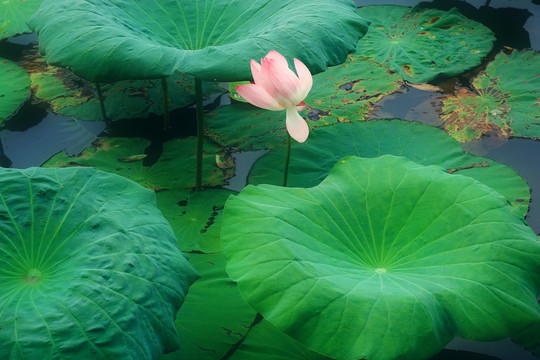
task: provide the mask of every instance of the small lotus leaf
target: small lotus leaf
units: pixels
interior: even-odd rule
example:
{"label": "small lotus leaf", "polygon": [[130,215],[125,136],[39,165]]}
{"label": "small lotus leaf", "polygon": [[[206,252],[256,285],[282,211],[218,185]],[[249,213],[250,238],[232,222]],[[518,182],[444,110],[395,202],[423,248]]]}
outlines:
{"label": "small lotus leaf", "polygon": [[540,243],[534,233],[497,192],[470,177],[447,173],[442,167],[421,165],[402,157],[384,155],[377,158],[348,157],[339,161],[325,180],[313,188],[287,188],[271,185],[247,186],[239,195],[229,198],[224,211],[222,227],[222,244],[230,277],[237,282],[243,298],[275,326],[313,350],[334,358],[350,360],[364,357],[371,360],[426,359],[440,351],[455,336],[478,341],[496,340],[507,337],[540,319],[540,307],[537,302],[540,268]]}
{"label": "small lotus leaf", "polygon": [[[329,68],[324,72],[313,76],[313,87],[305,101],[308,107],[307,113],[301,113],[308,121],[310,128],[333,124],[337,122],[364,121],[374,108],[374,104],[384,96],[393,92],[402,86],[402,82],[399,76],[390,72],[387,67],[361,57],[350,58],[343,64]],[[285,141],[285,111],[269,111],[260,109],[248,104],[234,102],[231,106],[221,108],[207,114],[205,123],[207,124],[209,136],[222,145],[242,148],[244,150],[256,150],[272,147]]]}
{"label": "small lotus leaf", "polygon": [[297,57],[315,73],[322,71],[328,66],[342,63],[349,52],[353,52],[359,39],[367,30],[367,22],[358,16],[353,2],[349,0],[284,0],[280,1],[266,0],[241,1],[219,0],[113,0],[109,1],[89,0],[44,0],[38,12],[27,23],[39,35],[40,47],[50,64],[68,68],[81,77],[93,82],[111,82],[128,79],[150,79],[170,76],[176,70],[207,80],[218,81],[238,81],[251,79],[250,59],[261,59],[273,48],[289,58]]}
{"label": "small lotus leaf", "polygon": [[[104,138],[96,141],[93,147],[85,150],[78,156],[69,156],[64,152],[57,154],[42,165],[46,167],[93,166],[101,170],[118,174],[126,177],[148,188],[158,191],[169,189],[184,189],[194,187],[195,169],[195,138],[174,139],[163,144],[163,151],[159,158],[153,165],[145,166],[144,161],[146,148],[150,145],[150,141],[137,138]],[[205,146],[203,182],[206,185],[225,185],[225,179],[232,176],[231,169],[223,170],[217,167],[215,157],[218,149],[208,142]]]}
{"label": "small lotus leaf", "polygon": [[[474,156],[464,152],[458,142],[443,131],[430,126],[412,122],[380,120],[360,123],[344,123],[315,129],[306,142],[302,144],[292,143],[292,153],[289,167],[288,186],[310,187],[316,185],[325,178],[337,161],[346,156],[353,155],[365,157],[375,157],[386,154],[404,156],[423,165],[438,165],[455,172],[472,177],[489,186],[505,196],[509,202],[515,205],[514,210],[524,216],[528,210],[530,191],[526,182],[513,170],[509,167],[488,159]],[[285,156],[285,145],[274,148],[255,163],[249,178],[250,184],[281,184],[282,180],[283,163]]]}
{"label": "small lotus leaf", "polygon": [[181,250],[189,252],[215,253],[221,251],[220,235],[221,229],[221,215],[226,199],[235,192],[223,189],[208,189],[190,194],[185,191],[178,191],[172,190],[157,192],[158,207],[169,222],[175,232]]}
{"label": "small lotus leaf", "polygon": [[25,70],[16,64],[8,60],[0,59],[0,124],[14,113],[27,100],[30,95],[30,80]]}
{"label": "small lotus leaf", "polygon": [[43,0],[3,0],[0,9],[0,39],[10,37],[21,33],[32,32],[26,24],[26,20],[37,11]]}
{"label": "small lotus leaf", "polygon": [[514,51],[507,55],[503,52],[499,53],[483,72],[472,81],[472,91],[464,88],[458,90],[455,94],[443,100],[443,111],[444,129],[461,142],[477,139],[484,135],[492,135],[504,137],[514,136],[540,139],[540,99],[537,92],[540,87],[540,54],[532,51]]}
{"label": "small lotus leaf", "polygon": [[[48,102],[55,113],[76,117],[83,120],[102,120],[102,114],[95,87],[92,83],[80,78],[67,69],[56,67],[45,63],[42,57],[34,56],[32,60],[23,65],[29,69],[32,86],[35,96]],[[133,118],[147,118],[149,114],[163,115],[163,93],[161,80],[126,80],[110,84],[103,84],[101,87],[108,119],[115,120]],[[169,110],[185,107],[194,103],[194,78],[190,76],[176,72],[166,79],[170,101]],[[223,92],[224,90],[209,82],[204,82],[203,94]]]}
{"label": "small lotus leaf", "polygon": [[225,257],[220,253],[215,254],[189,254],[190,262],[201,275],[201,278],[192,285],[183,305],[177,313],[176,325],[181,345],[178,351],[163,356],[161,360],[211,360],[222,359],[226,352],[241,340],[248,330],[256,315],[255,311],[243,300],[235,283],[230,279],[225,271]]}
{"label": "small lotus leaf", "polygon": [[356,53],[387,65],[406,80],[415,83],[427,82],[441,76],[454,76],[478,65],[491,49],[495,39],[492,31],[480,23],[467,19],[456,10],[445,11],[433,9],[424,10],[402,6],[366,6],[358,9],[358,14],[371,22],[368,33],[359,41]]}
{"label": "small lotus leaf", "polygon": [[183,301],[189,286],[197,278],[196,273],[179,250],[172,229],[156,207],[154,192],[122,177],[92,168],[49,169],[41,168],[22,169],[0,169],[0,325],[0,358],[14,360],[43,359],[151,359],[178,348],[178,339],[174,323],[174,317]]}

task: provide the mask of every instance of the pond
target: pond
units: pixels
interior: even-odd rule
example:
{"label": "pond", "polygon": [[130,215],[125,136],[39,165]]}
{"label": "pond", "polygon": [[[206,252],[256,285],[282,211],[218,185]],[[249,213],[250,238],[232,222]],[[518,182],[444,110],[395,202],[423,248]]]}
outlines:
{"label": "pond", "polygon": [[[22,168],[40,166],[53,156],[63,151],[69,156],[76,156],[92,145],[96,139],[105,139],[113,137],[149,139],[150,144],[145,150],[147,157],[144,161],[151,164],[163,151],[162,144],[171,139],[193,137],[196,133],[195,106],[171,110],[171,130],[163,131],[162,116],[151,114],[146,118],[124,119],[115,121],[107,128],[104,122],[80,120],[74,116],[65,116],[53,113],[50,103],[32,96],[15,114],[0,125],[0,167]],[[411,6],[419,4],[445,10],[455,7],[466,16],[484,24],[496,33],[497,39],[495,46],[482,65],[463,75],[438,79],[430,83],[439,87],[439,91],[430,91],[411,86],[402,86],[397,91],[383,97],[369,114],[369,119],[399,119],[405,121],[416,121],[442,129],[441,112],[443,98],[461,86],[466,87],[474,76],[484,69],[489,61],[503,48],[540,50],[540,7],[537,1],[515,0],[436,0],[429,2],[410,0],[356,0],[357,7],[382,4]],[[515,137],[508,138],[492,136],[486,136],[479,139],[462,142],[463,148],[470,153],[508,165],[527,181],[532,191],[531,203],[525,220],[535,233],[540,235],[540,141]],[[455,339],[434,360],[450,359],[493,360],[532,360],[537,358],[508,339],[496,342],[478,342]],[[0,40],[0,54],[5,58],[28,66],[36,57],[37,36],[33,33]],[[236,165],[235,174],[223,188],[239,191],[244,187],[253,164],[265,154],[267,150],[247,151],[232,152]],[[232,101],[227,92],[217,91],[205,99],[205,110],[209,112],[230,105]],[[220,83],[221,89],[228,89],[228,83]]]}

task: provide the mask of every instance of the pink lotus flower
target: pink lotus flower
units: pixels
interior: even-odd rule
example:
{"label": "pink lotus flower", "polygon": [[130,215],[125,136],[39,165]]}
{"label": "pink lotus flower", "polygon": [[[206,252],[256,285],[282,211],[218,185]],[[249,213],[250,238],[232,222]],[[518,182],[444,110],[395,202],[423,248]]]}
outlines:
{"label": "pink lotus flower", "polygon": [[303,101],[311,89],[313,83],[312,76],[308,68],[299,60],[295,58],[294,63],[297,75],[289,68],[286,58],[276,51],[272,50],[261,61],[261,65],[254,60],[251,60],[251,69],[254,81],[252,83],[243,85],[237,85],[236,90],[245,100],[254,105],[261,108],[275,111],[286,110],[286,129],[292,138],[301,143],[305,141],[309,134],[309,128],[306,122],[298,112],[304,110],[306,105]]}

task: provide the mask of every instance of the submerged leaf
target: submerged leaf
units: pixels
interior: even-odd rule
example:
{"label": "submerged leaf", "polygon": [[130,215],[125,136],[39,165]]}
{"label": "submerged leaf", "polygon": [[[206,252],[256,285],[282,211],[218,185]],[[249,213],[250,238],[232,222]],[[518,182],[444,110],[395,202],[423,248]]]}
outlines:
{"label": "submerged leaf", "polygon": [[223,215],[222,244],[227,261],[227,272],[238,285],[244,299],[274,325],[309,348],[334,358],[383,360],[404,359],[426,359],[434,355],[456,336],[474,340],[496,340],[507,337],[540,319],[540,310],[536,297],[540,283],[540,245],[534,232],[512,210],[501,195],[470,177],[450,174],[439,166],[423,166],[402,157],[386,155],[376,158],[349,157],[340,161],[322,183],[312,188],[287,188],[270,185],[248,186],[237,196],[228,199]]}
{"label": "submerged leaf", "polygon": [[178,339],[174,325],[174,317],[185,297],[189,286],[198,276],[179,250],[172,229],[156,207],[154,192],[144,188],[122,177],[91,168],[52,169],[32,168],[21,170],[0,168],[0,333],[0,358],[16,360],[37,359],[151,359],[178,348]]}

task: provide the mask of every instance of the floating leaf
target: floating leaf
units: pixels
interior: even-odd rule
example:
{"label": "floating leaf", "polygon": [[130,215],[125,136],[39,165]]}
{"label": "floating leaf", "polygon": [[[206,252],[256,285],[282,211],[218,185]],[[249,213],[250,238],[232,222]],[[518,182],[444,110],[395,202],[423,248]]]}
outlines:
{"label": "floating leaf", "polygon": [[[526,182],[511,168],[491,160],[465,153],[457,141],[444,132],[434,127],[413,122],[380,120],[361,123],[346,123],[315,129],[306,142],[302,144],[292,144],[292,154],[289,166],[288,186],[312,187],[316,185],[325,178],[337,161],[346,156],[353,155],[365,157],[375,157],[386,154],[404,156],[423,165],[438,165],[448,169],[460,169],[456,173],[472,177],[494,189],[506,197],[509,202],[515,205],[515,211],[525,216],[528,210],[530,191]],[[250,184],[281,184],[283,173],[283,163],[285,156],[285,146],[280,146],[273,149],[256,162],[249,178]],[[489,162],[489,167],[469,167],[480,164],[485,161]]]}
{"label": "floating leaf", "polygon": [[248,84],[252,81],[241,81],[237,82],[229,82],[229,88],[230,98],[241,102],[247,103],[247,101],[240,96],[236,90],[236,86],[239,85],[243,85]]}
{"label": "floating leaf", "polygon": [[338,359],[426,359],[436,354],[455,336],[473,340],[488,341],[507,337],[540,319],[540,309],[536,299],[540,278],[540,243],[534,233],[497,192],[469,177],[447,173],[442,167],[421,165],[402,157],[384,155],[377,158],[348,157],[340,161],[322,183],[312,188],[287,188],[270,185],[247,186],[239,195],[229,198],[224,211],[222,227],[222,244],[230,277],[237,282],[243,298],[275,326],[313,350]]}
{"label": "floating leaf", "polygon": [[30,95],[30,81],[28,75],[23,68],[8,60],[0,59],[0,83],[2,84],[0,88],[0,124],[14,113],[27,100]]}
{"label": "floating leaf", "polygon": [[477,139],[484,135],[493,135],[503,137],[513,136],[540,139],[540,98],[537,93],[540,86],[540,54],[532,51],[514,51],[507,55],[501,51],[482,73],[472,81],[472,91],[464,88],[458,90],[455,94],[443,100],[443,111],[444,129],[461,142]]}
{"label": "floating leaf", "polygon": [[17,34],[28,32],[32,32],[26,24],[26,21],[37,11],[43,0],[3,0],[0,9],[0,39],[1,39],[13,36]]}
{"label": "floating leaf", "polygon": [[262,320],[260,323],[255,325],[249,332],[241,347],[230,357],[230,360],[257,360],[261,359],[268,360],[332,360],[332,359],[308,349],[304,346],[278,329],[266,320]]}
{"label": "floating leaf", "polygon": [[355,49],[359,37],[363,36],[367,30],[367,22],[356,15],[354,3],[349,0],[283,0],[278,2],[271,0],[238,1],[216,0],[193,1],[125,0],[100,1],[96,0],[45,0],[36,15],[29,20],[28,24],[39,36],[40,48],[46,55],[46,60],[51,64],[69,68],[79,76],[93,82],[110,82],[128,79],[150,79],[168,77],[176,70],[210,81],[237,81],[251,79],[250,60],[263,58],[270,50],[274,49],[290,58],[297,57],[315,73],[322,71],[329,65],[335,65],[345,61],[347,54]]}
{"label": "floating leaf", "polygon": [[[54,113],[75,117],[85,120],[102,120],[102,114],[95,87],[92,83],[80,78],[68,70],[47,64],[37,55],[24,65],[30,71],[30,77],[35,96],[50,103]],[[114,120],[133,118],[146,118],[150,114],[163,115],[162,85],[160,80],[126,80],[110,84],[105,84],[101,86],[108,118]],[[171,110],[184,107],[194,103],[194,77],[176,72],[166,80],[170,99],[169,109]],[[205,82],[203,92],[206,94],[224,91],[213,83]]]}
{"label": "floating leaf", "polygon": [[540,331],[540,321],[538,321],[523,331],[519,332],[519,333],[512,336],[512,340],[521,346],[530,351],[538,357],[540,357],[540,339],[539,335]]}
{"label": "floating leaf", "polygon": [[[374,104],[384,96],[397,90],[402,84],[400,77],[390,72],[388,68],[365,58],[358,57],[348,59],[344,64],[328,68],[325,72],[313,76],[313,87],[305,101],[308,106],[307,114],[303,113],[304,117],[309,119],[308,123],[311,128],[332,124],[338,122],[361,121],[365,120],[374,108]],[[207,125],[209,136],[217,142],[224,146],[239,147],[245,150],[254,150],[272,147],[285,141],[285,113],[281,111],[268,111],[257,108],[249,104],[234,103],[230,106],[221,108],[207,114],[205,121]]]}
{"label": "floating leaf", "polygon": [[[182,189],[194,187],[195,169],[195,138],[188,138],[171,140],[163,144],[163,151],[157,162],[147,167],[142,161],[132,162],[125,162],[118,159],[127,158],[136,154],[144,154],[146,149],[151,143],[147,140],[132,138],[104,138],[96,141],[93,147],[83,151],[81,155],[72,157],[63,152],[56,155],[43,164],[44,167],[93,166],[101,170],[118,174],[126,177],[148,188],[158,191],[169,189]],[[214,145],[207,143],[205,147],[203,183],[207,185],[225,185],[225,179],[231,177],[234,169],[224,171],[218,168],[215,162],[215,154],[218,150]]]}
{"label": "floating leaf", "polygon": [[179,250],[172,229],[156,207],[154,192],[144,188],[122,177],[90,168],[52,169],[30,168],[25,170],[11,169],[0,169],[0,283],[0,358],[13,360],[70,358],[89,359],[127,358],[132,359],[151,359],[178,348],[178,340],[174,323],[174,317],[185,297],[190,283],[196,279],[196,273]]}
{"label": "floating leaf", "polygon": [[221,227],[221,216],[224,204],[229,195],[233,194],[232,191],[221,189],[207,189],[203,191],[198,191],[192,194],[187,194],[181,191],[163,191],[157,193],[158,205],[164,216],[169,222],[175,232],[180,247],[182,251],[193,251],[207,253],[213,253],[221,251],[220,237]]}
{"label": "floating leaf", "polygon": [[190,262],[201,275],[201,278],[192,285],[183,305],[176,316],[176,324],[181,344],[178,351],[163,356],[161,360],[182,360],[186,359],[209,360],[221,359],[226,352],[244,336],[255,317],[256,313],[241,297],[236,285],[228,276],[225,271],[225,258],[220,254],[189,254]]}
{"label": "floating leaf", "polygon": [[467,19],[454,9],[447,11],[432,9],[425,10],[400,6],[365,6],[358,9],[358,14],[371,22],[368,33],[359,41],[356,53],[387,65],[409,82],[418,83],[427,82],[441,76],[453,76],[479,65],[484,56],[489,52],[495,39],[493,33],[485,26],[477,22]]}
{"label": "floating leaf", "polygon": [[138,155],[133,155],[129,156],[126,158],[118,158],[118,161],[125,162],[131,162],[140,161],[147,157],[147,154],[136,154]]}

